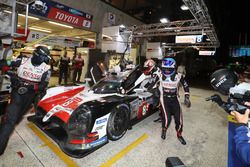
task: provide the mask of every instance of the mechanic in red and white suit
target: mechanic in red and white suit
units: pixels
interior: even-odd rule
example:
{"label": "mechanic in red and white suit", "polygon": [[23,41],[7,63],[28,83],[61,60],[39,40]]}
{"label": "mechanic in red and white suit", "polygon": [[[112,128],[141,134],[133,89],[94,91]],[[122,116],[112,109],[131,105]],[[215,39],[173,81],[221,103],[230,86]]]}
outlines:
{"label": "mechanic in red and white suit", "polygon": [[163,118],[162,125],[162,131],[161,138],[164,139],[166,138],[166,132],[171,122],[173,115],[175,122],[175,128],[177,133],[177,137],[182,144],[185,146],[186,142],[182,136],[183,124],[183,118],[181,109],[180,104],[178,98],[178,88],[181,83],[183,87],[185,92],[184,104],[188,107],[190,107],[191,103],[189,99],[189,87],[186,81],[182,75],[182,74],[176,72],[176,61],[172,58],[164,58],[162,61],[162,75],[160,79],[160,87],[159,85],[160,93],[160,100],[162,111],[163,116],[161,117]]}
{"label": "mechanic in red and white suit", "polygon": [[38,46],[33,52],[33,54],[30,58],[26,57],[18,57],[16,61],[11,62],[11,68],[17,68],[17,74],[9,72],[7,74],[11,75],[11,88],[12,86],[11,99],[10,103],[7,107],[6,112],[1,122],[0,129],[0,155],[2,155],[7,147],[8,141],[15,127],[22,119],[25,113],[30,109],[32,104],[37,97],[42,94],[45,94],[48,84],[50,77],[51,72],[50,71],[50,66],[48,65],[50,58],[50,53],[47,47],[42,46]]}

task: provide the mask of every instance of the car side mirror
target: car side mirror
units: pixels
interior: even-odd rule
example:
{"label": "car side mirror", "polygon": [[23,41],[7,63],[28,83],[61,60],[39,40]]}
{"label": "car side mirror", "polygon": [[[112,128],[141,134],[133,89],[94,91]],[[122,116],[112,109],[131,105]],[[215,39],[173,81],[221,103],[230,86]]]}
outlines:
{"label": "car side mirror", "polygon": [[84,79],[86,86],[90,87],[89,86],[89,82],[91,81],[91,78],[86,78]]}

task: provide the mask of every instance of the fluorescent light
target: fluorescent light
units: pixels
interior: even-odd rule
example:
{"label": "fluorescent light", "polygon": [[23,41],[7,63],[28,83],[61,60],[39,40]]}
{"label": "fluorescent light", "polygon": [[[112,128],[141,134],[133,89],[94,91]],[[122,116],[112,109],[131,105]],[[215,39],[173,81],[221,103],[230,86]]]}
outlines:
{"label": "fluorescent light", "polygon": [[160,21],[162,23],[166,23],[170,21],[166,18],[161,18]]}
{"label": "fluorescent light", "polygon": [[[28,16],[28,18],[36,20],[41,20],[39,18],[31,16]],[[11,11],[5,10],[3,11],[7,13],[13,13]],[[24,14],[18,14],[18,16],[26,17],[25,16]]]}
{"label": "fluorescent light", "polygon": [[74,27],[70,26],[63,24],[51,21],[48,21],[49,23],[60,26],[73,29],[73,28]]}
{"label": "fluorescent light", "polygon": [[90,38],[83,38],[89,41],[95,42],[95,40]]}
{"label": "fluorescent light", "polygon": [[180,8],[183,10],[189,10],[189,8],[185,5],[183,3],[183,6],[182,4]]}
{"label": "fluorescent light", "polygon": [[34,27],[31,27],[28,29],[40,31],[44,32],[51,33],[51,30],[48,30]]}
{"label": "fluorescent light", "polygon": [[[31,16],[28,16],[28,18],[36,20],[41,20],[39,18]],[[25,15],[21,14],[17,14],[20,16],[25,17]]]}
{"label": "fluorescent light", "polygon": [[166,45],[165,41],[164,43],[163,41],[162,45]]}
{"label": "fluorescent light", "polygon": [[123,25],[118,26],[121,28],[126,28],[125,25],[121,24]]}
{"label": "fluorescent light", "polygon": [[137,33],[137,35],[144,35],[142,34],[144,33],[141,32]]}

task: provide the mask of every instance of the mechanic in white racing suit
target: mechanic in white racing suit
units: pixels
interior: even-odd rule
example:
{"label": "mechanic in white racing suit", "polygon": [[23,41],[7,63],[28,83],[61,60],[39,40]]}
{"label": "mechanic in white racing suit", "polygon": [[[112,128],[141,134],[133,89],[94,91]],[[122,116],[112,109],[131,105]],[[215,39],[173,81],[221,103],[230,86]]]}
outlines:
{"label": "mechanic in white racing suit", "polygon": [[47,47],[42,46],[38,46],[33,52],[33,54],[30,58],[26,57],[20,57],[15,61],[11,63],[11,67],[17,68],[17,74],[8,72],[11,77],[11,88],[12,86],[11,99],[10,104],[6,107],[6,112],[1,122],[0,129],[0,155],[2,155],[7,147],[8,141],[15,127],[22,119],[25,113],[31,108],[32,104],[38,95],[45,93],[47,88],[50,77],[51,72],[48,64],[50,59],[50,53]]}
{"label": "mechanic in white racing suit", "polygon": [[182,136],[183,124],[183,120],[182,113],[180,105],[178,98],[178,87],[181,83],[183,87],[185,92],[184,104],[188,107],[190,107],[191,103],[189,99],[189,87],[186,81],[182,75],[182,74],[176,72],[176,61],[172,58],[164,58],[162,61],[162,75],[160,79],[160,87],[159,85],[160,93],[160,100],[163,117],[162,115],[162,131],[161,138],[165,140],[166,138],[166,132],[170,124],[172,119],[171,117],[174,116],[175,124],[175,128],[177,133],[177,137],[182,144],[185,146],[186,142]]}

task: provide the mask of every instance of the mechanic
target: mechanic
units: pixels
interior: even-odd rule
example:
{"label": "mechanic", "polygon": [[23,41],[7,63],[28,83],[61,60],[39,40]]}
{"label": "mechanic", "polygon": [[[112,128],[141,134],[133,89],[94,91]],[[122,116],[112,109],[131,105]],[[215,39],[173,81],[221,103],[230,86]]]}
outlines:
{"label": "mechanic", "polygon": [[69,67],[70,59],[67,55],[67,51],[65,50],[63,57],[60,58],[59,73],[59,77],[58,84],[61,85],[62,79],[64,76],[64,84],[67,85],[68,75]]}
{"label": "mechanic", "polygon": [[38,46],[33,52],[32,56],[30,58],[24,57],[20,57],[16,59],[16,61],[11,62],[11,68],[17,68],[17,73],[11,72],[7,72],[11,77],[11,88],[12,86],[11,99],[10,103],[7,107],[6,112],[2,120],[0,127],[0,155],[2,155],[7,147],[8,141],[15,127],[22,119],[25,113],[30,109],[32,104],[38,96],[45,95],[46,91],[50,77],[51,72],[48,64],[50,59],[50,53],[47,47],[42,46]]}
{"label": "mechanic", "polygon": [[163,118],[162,125],[162,131],[161,138],[165,140],[166,138],[166,132],[171,122],[172,116],[174,116],[175,124],[175,128],[177,133],[177,137],[182,144],[185,146],[186,142],[182,136],[183,124],[182,112],[178,98],[178,85],[182,83],[185,93],[184,103],[188,108],[191,107],[191,103],[189,99],[189,87],[186,81],[182,75],[182,74],[176,72],[176,61],[172,58],[164,58],[162,61],[162,75],[160,79],[160,85],[159,87],[161,95],[160,96],[160,101],[163,115],[162,118]]}
{"label": "mechanic", "polygon": [[[236,145],[236,153],[241,160],[247,165],[250,165],[250,138],[249,133],[250,135],[249,122],[249,117],[250,109],[245,110],[245,114],[240,114],[239,112],[235,111],[231,112],[230,114],[234,116],[235,116],[236,121],[239,123],[239,127],[236,128],[236,134],[234,137],[234,138]],[[249,106],[250,106],[250,102],[245,102],[244,105]]]}

